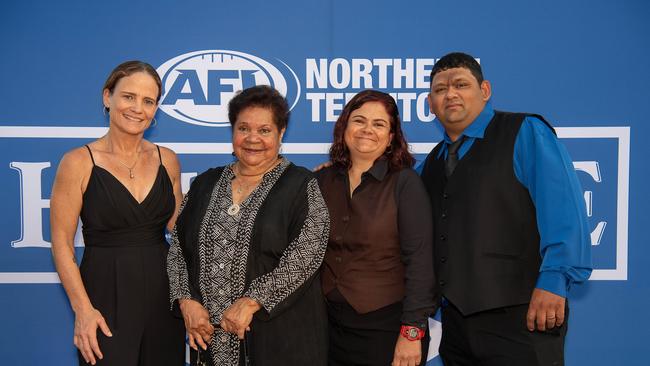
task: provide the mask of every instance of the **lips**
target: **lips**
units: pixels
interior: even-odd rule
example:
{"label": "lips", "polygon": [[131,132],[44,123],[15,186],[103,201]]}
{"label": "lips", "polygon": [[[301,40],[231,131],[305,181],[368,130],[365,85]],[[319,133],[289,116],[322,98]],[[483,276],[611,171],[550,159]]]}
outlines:
{"label": "lips", "polygon": [[256,149],[242,148],[242,149],[245,153],[254,154],[261,153],[265,151],[264,149]]}
{"label": "lips", "polygon": [[141,118],[139,118],[125,114],[123,114],[123,117],[128,120],[136,122],[141,122],[144,120]]}
{"label": "lips", "polygon": [[377,142],[377,140],[369,137],[360,136],[356,136],[356,139],[361,140],[365,140],[373,142]]}

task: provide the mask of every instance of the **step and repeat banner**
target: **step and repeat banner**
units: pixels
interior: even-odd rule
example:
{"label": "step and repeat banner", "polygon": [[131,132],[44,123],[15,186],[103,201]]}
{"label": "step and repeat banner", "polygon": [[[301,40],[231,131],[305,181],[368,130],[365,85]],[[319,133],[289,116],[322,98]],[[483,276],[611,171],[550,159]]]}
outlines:
{"label": "step and repeat banner", "polygon": [[[237,90],[259,84],[272,85],[286,96],[293,111],[281,153],[297,164],[312,167],[326,160],[334,123],[347,100],[362,89],[373,88],[388,92],[396,98],[411,148],[420,162],[443,136],[426,102],[430,69],[437,59],[451,51],[463,51],[478,57],[493,88],[493,106],[498,109],[541,113],[557,127],[557,134],[569,149],[584,191],[584,202],[589,218],[595,270],[589,282],[570,289],[571,314],[566,349],[568,365],[644,365],[647,361],[648,309],[650,305],[650,248],[643,234],[648,223],[648,143],[647,101],[650,76],[647,65],[650,49],[649,5],[642,1],[542,2],[498,1],[441,2],[428,0],[382,1],[226,1],[146,2],[116,0],[104,1],[4,1],[0,13],[0,104],[0,223],[0,365],[72,365],[77,361],[72,339],[74,317],[54,269],[50,249],[49,200],[56,168],[64,152],[106,134],[107,120],[102,113],[101,86],[112,68],[125,60],[138,59],[154,64],[163,81],[163,93],[155,124],[145,137],[177,152],[181,163],[184,192],[193,178],[207,168],[232,162],[227,104]],[[428,365],[441,365],[437,352],[441,325],[438,318],[430,319],[432,339]],[[78,234],[75,244],[80,259],[84,244]]]}

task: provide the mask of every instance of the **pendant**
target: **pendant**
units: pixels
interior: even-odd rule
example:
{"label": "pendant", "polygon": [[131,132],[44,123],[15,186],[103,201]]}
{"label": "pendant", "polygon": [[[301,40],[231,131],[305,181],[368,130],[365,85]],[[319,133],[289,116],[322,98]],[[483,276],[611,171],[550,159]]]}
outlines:
{"label": "pendant", "polygon": [[134,176],[131,169],[129,169],[129,175],[130,179],[134,179]]}
{"label": "pendant", "polygon": [[240,209],[240,207],[238,204],[234,203],[228,207],[227,212],[230,216],[233,216],[239,213]]}

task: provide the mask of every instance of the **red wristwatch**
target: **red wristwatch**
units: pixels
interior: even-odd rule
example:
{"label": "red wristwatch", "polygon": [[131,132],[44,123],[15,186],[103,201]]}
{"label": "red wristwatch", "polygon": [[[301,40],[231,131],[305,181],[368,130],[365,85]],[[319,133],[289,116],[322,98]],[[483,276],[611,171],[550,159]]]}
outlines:
{"label": "red wristwatch", "polygon": [[423,338],[425,334],[425,331],[417,327],[413,326],[406,325],[402,325],[400,330],[400,334],[404,337],[410,341],[414,341],[419,340]]}

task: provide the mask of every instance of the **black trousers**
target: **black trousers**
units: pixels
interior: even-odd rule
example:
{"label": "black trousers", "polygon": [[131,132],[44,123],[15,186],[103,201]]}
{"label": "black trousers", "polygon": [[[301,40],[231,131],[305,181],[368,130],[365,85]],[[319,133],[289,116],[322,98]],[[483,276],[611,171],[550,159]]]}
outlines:
{"label": "black trousers", "polygon": [[[401,324],[400,320],[402,309],[401,302],[393,304],[366,314],[358,314],[348,303],[336,303],[328,302],[329,340],[328,365],[333,366],[388,366],[392,362],[396,343],[398,338]],[[421,340],[422,348],[422,359],[420,365],[425,366],[429,342],[429,334],[427,330],[425,337]]]}
{"label": "black trousers", "polygon": [[530,332],[526,326],[526,316],[528,308],[528,304],[500,308],[466,316],[462,315],[454,305],[448,304],[442,308],[442,322],[443,326],[440,353],[445,366],[543,366],[550,365],[557,366],[564,365],[564,343],[567,330],[568,312],[568,302],[565,311],[565,321],[563,325],[544,332],[536,331]]}

